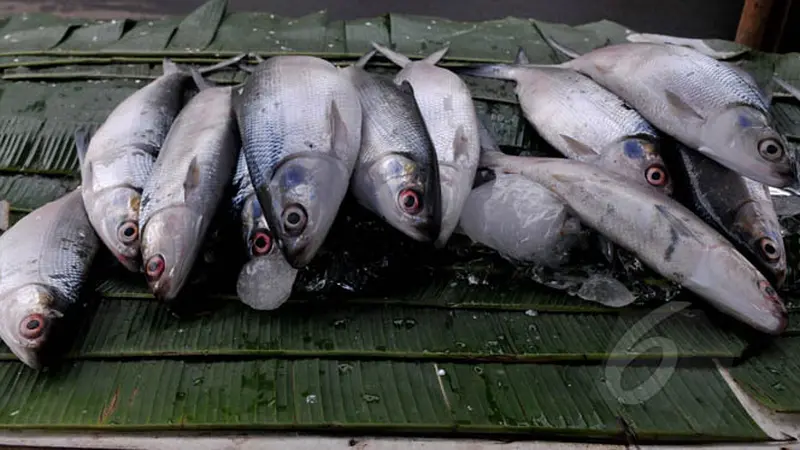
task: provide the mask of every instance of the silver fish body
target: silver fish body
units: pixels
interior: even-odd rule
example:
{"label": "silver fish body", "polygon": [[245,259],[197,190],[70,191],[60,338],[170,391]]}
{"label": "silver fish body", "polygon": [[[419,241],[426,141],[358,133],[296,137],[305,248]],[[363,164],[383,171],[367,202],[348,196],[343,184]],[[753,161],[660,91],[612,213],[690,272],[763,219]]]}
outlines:
{"label": "silver fish body", "polygon": [[434,146],[438,162],[441,196],[442,223],[439,236],[434,243],[438,246],[444,246],[458,224],[464,203],[470,194],[476,173],[480,150],[478,131],[478,121],[470,90],[461,78],[451,71],[435,65],[448,49],[445,48],[420,61],[411,61],[406,57],[374,43],[374,48],[402,67],[394,78],[395,84],[400,85],[406,80],[413,88],[415,99]]}
{"label": "silver fish body", "polygon": [[191,74],[180,71],[174,64],[164,61],[164,74],[127,98],[116,107],[92,136],[81,162],[82,194],[88,217],[103,242],[117,259],[131,271],[137,272],[141,269],[140,246],[139,213],[142,191],[152,170],[153,165],[174,120],[183,106],[184,92],[192,83]]}
{"label": "silver fish body", "polygon": [[495,178],[474,188],[465,202],[459,224],[461,229],[471,240],[485,245],[511,261],[529,263],[553,268],[557,268],[568,261],[571,251],[579,242],[581,227],[579,220],[571,215],[565,203],[541,185],[521,175],[497,173]]}
{"label": "silver fish body", "polygon": [[241,225],[241,235],[247,259],[239,273],[236,287],[238,296],[242,302],[254,309],[261,310],[273,310],[283,304],[290,296],[298,271],[289,264],[280,250],[264,216],[249,175],[244,154],[240,154],[233,182],[235,189],[232,208]]}
{"label": "silver fish body", "polygon": [[231,106],[231,87],[212,87],[203,90],[190,100],[175,120],[143,191],[140,220],[142,256],[149,286],[156,297],[166,301],[173,300],[186,282],[202,245],[207,231],[233,175],[241,144]]}
{"label": "silver fish body", "polygon": [[563,65],[583,73],[622,98],[657,128],[721,164],[747,177],[772,187],[785,187],[797,183],[796,163],[784,137],[775,130],[769,110],[769,103],[752,79],[730,65],[716,60],[695,50],[681,46],[644,43],[626,43],[600,48],[579,56]]}
{"label": "silver fish body", "polygon": [[578,161],[556,158],[515,157],[496,153],[482,155],[482,165],[498,172],[516,173],[526,176],[549,189],[566,203],[583,224],[593,228],[617,244],[635,254],[641,261],[667,278],[680,284],[707,301],[717,309],[765,333],[780,334],[787,325],[787,311],[782,301],[766,278],[720,234],[676,201],[645,188],[618,175]]}
{"label": "silver fish body", "polygon": [[277,56],[269,59],[258,66],[241,88],[236,90],[234,103],[243,143],[243,148],[251,178],[269,227],[274,233],[287,260],[293,267],[300,268],[308,264],[319,249],[328,233],[346,193],[360,147],[362,113],[356,90],[334,65],[319,58],[303,56]]}
{"label": "silver fish body", "polygon": [[787,267],[785,250],[778,217],[766,186],[742,176],[706,157],[677,143],[677,153],[673,167],[680,182],[676,195],[696,214],[729,239],[737,248],[746,257],[770,279],[774,286],[780,287],[785,280]]}
{"label": "silver fish body", "polygon": [[661,140],[656,130],[638,112],[627,105],[622,99],[579,72],[563,67],[541,67],[517,65],[489,65],[475,67],[464,73],[471,75],[515,81],[515,90],[524,116],[542,138],[566,157],[593,164],[627,177],[645,186],[649,186],[669,196],[673,189],[670,176],[661,156]]}
{"label": "silver fish body", "polygon": [[355,85],[363,110],[363,128],[361,146],[353,176],[351,187],[354,196],[361,205],[382,218],[393,227],[413,239],[420,241],[434,241],[439,237],[441,226],[441,186],[439,180],[439,169],[434,147],[416,103],[412,87],[406,81],[399,87],[390,80],[367,72],[357,64],[346,68],[342,71]]}
{"label": "silver fish body", "polygon": [[96,253],[102,244],[91,225],[84,208],[80,188],[40,207],[21,219],[0,237],[0,303],[3,309],[0,337],[17,357],[28,366],[37,369],[48,364],[47,342],[70,305],[77,302]]}

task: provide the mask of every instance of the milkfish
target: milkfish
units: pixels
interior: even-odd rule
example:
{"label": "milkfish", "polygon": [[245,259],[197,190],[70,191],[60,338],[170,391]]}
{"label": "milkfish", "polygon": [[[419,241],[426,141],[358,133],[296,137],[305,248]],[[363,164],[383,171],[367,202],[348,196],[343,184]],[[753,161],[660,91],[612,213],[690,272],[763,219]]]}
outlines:
{"label": "milkfish", "polygon": [[361,147],[353,176],[351,188],[358,203],[382,218],[389,224],[409,237],[418,241],[433,242],[440,236],[442,217],[442,201],[438,162],[434,146],[415,99],[414,89],[408,81],[404,81],[398,86],[390,79],[367,72],[364,67],[367,62],[377,51],[373,50],[366,54],[355,64],[345,68],[343,72],[356,88],[363,110],[363,129]]}
{"label": "milkfish", "polygon": [[[75,139],[80,163],[83,199],[89,219],[104,244],[119,261],[130,271],[137,272],[141,270],[139,215],[142,190],[152,170],[153,165],[174,120],[184,104],[188,93],[194,88],[190,72],[182,70],[168,59],[164,59],[162,75],[118,104],[90,139],[86,130],[75,131]],[[245,56],[241,55],[213,66],[200,69],[205,73],[236,63]]]}
{"label": "milkfish", "polygon": [[621,176],[579,161],[559,158],[515,157],[496,152],[482,154],[481,166],[500,172],[521,174],[544,186],[564,201],[583,224],[596,230],[618,245],[631,252],[644,263],[668,279],[685,287],[707,301],[717,309],[765,333],[780,334],[787,326],[787,311],[776,291],[764,275],[740,253],[720,234],[675,200],[647,189]]}
{"label": "milkfish", "polygon": [[778,217],[767,187],[762,184],[742,176],[679,143],[675,143],[676,147],[675,163],[670,165],[675,171],[678,180],[676,192],[676,197],[698,216],[703,219],[730,240],[737,248],[747,258],[768,277],[775,287],[780,287],[785,280],[787,267],[785,250]]}
{"label": "milkfish", "polygon": [[[143,191],[139,226],[142,236],[141,248],[147,282],[154,295],[165,302],[174,300],[185,284],[205,239],[210,224],[231,181],[241,145],[237,126],[231,106],[232,87],[217,87],[204,85],[179,113],[166,137],[161,151]],[[200,75],[194,72],[198,84],[202,83]]]}
{"label": "milkfish", "polygon": [[234,106],[241,132],[244,153],[251,178],[266,220],[288,262],[295,268],[302,268],[312,260],[324,241],[346,194],[358,155],[361,140],[362,114],[357,91],[336,66],[320,58],[304,56],[277,56],[260,63],[234,95]]}
{"label": "milkfish", "polygon": [[688,147],[696,150],[739,174],[772,187],[796,189],[798,181],[797,162],[785,139],[775,128],[767,97],[749,75],[741,69],[684,46],[647,43],[625,43],[599,48],[579,56],[550,39],[552,45],[573,59],[560,65],[584,74],[623,99],[658,129],[670,135]]}
{"label": "milkfish", "polygon": [[79,187],[60,198],[45,204],[24,217],[0,236],[0,304],[3,310],[0,338],[23,363],[32,368],[39,369],[50,364],[55,356],[51,351],[58,328],[69,308],[77,303],[86,280],[93,260],[102,244],[88,219]]}
{"label": "milkfish", "polygon": [[373,47],[384,56],[402,68],[394,78],[394,83],[400,85],[405,81],[412,85],[415,99],[434,146],[439,167],[442,219],[440,233],[434,244],[440,247],[444,246],[456,227],[465,201],[470,193],[475,177],[480,151],[478,121],[469,88],[456,73],[436,65],[447,52],[447,47],[440,50],[419,61],[412,61],[405,56],[373,42]]}
{"label": "milkfish", "polygon": [[564,67],[525,66],[527,57],[521,49],[516,60],[518,64],[483,65],[460,69],[459,74],[514,81],[516,85],[515,89],[524,116],[542,138],[566,157],[593,164],[620,174],[646,186],[650,186],[666,195],[670,195],[673,189],[670,176],[661,156],[661,140],[657,131],[637,111],[630,107],[620,98],[579,72]]}
{"label": "milkfish", "polygon": [[245,250],[246,260],[239,273],[236,286],[237,294],[241,301],[252,308],[259,310],[273,310],[283,304],[290,296],[298,271],[288,263],[278,246],[264,216],[249,175],[244,154],[240,154],[233,181],[235,192],[232,203],[233,215],[239,221]]}

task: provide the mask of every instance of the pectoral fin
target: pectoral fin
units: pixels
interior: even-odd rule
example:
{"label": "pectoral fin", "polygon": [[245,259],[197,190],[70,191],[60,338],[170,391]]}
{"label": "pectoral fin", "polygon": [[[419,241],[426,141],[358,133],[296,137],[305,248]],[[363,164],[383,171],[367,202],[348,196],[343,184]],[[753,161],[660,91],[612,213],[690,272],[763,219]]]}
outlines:
{"label": "pectoral fin", "polygon": [[566,146],[568,151],[573,153],[573,155],[568,155],[575,159],[583,160],[584,158],[593,159],[598,157],[598,153],[589,146],[578,140],[563,134],[559,134]]}
{"label": "pectoral fin", "polygon": [[667,103],[677,117],[684,117],[689,116],[705,122],[705,118],[695,109],[682,100],[679,96],[670,90],[666,90],[665,95]]}
{"label": "pectoral fin", "polygon": [[335,101],[332,100],[329,113],[331,136],[331,147],[335,155],[342,156],[347,154],[349,142],[348,141],[348,129],[341,115],[338,107]]}
{"label": "pectoral fin", "polygon": [[184,200],[188,202],[190,198],[194,193],[199,186],[200,182],[200,170],[196,155],[192,160],[187,171],[183,186],[184,188]]}
{"label": "pectoral fin", "polygon": [[89,142],[90,140],[88,132],[84,129],[79,129],[74,132],[74,139],[76,147],[76,150],[79,161],[80,166],[83,167],[88,149]]}

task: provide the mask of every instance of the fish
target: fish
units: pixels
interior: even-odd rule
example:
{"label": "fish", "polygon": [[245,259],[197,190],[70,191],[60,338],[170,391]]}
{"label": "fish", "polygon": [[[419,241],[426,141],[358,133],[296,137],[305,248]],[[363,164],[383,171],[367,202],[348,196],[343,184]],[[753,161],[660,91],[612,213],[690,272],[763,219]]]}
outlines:
{"label": "fish", "polygon": [[346,194],[359,152],[362,130],[362,111],[356,90],[336,66],[320,58],[305,56],[276,56],[258,64],[243,85],[234,91],[234,107],[241,132],[244,153],[252,182],[267,222],[289,264],[298,269],[305,267],[313,258],[325,240]]}
{"label": "fish", "polygon": [[244,154],[240,154],[233,182],[235,193],[232,200],[233,217],[239,219],[242,239],[246,261],[239,272],[236,285],[237,294],[242,302],[256,310],[274,310],[287,301],[291,294],[298,271],[289,264],[280,250],[265,218],[250,178]]}
{"label": "fish", "polygon": [[1,234],[8,230],[10,226],[11,215],[10,208],[10,203],[5,200],[0,200],[0,234]]}
{"label": "fish", "polygon": [[470,90],[461,78],[451,71],[436,65],[447,52],[447,46],[419,61],[412,61],[407,57],[388,48],[373,42],[372,46],[380,53],[402,69],[394,77],[395,84],[400,85],[406,80],[413,88],[414,96],[425,125],[432,140],[438,162],[441,199],[442,221],[439,235],[433,244],[443,248],[458,224],[464,204],[471,191],[477,169],[480,150],[478,130],[478,120]]}
{"label": "fish", "polygon": [[[161,151],[143,190],[139,223],[141,231],[141,250],[144,263],[144,274],[150,289],[156,298],[168,302],[176,298],[188,279],[212,221],[231,181],[241,146],[238,128],[232,108],[232,86],[204,86],[179,113],[165,139]],[[199,74],[193,70],[195,77],[201,79]]]}
{"label": "fish", "polygon": [[351,184],[351,190],[358,203],[413,240],[424,242],[434,242],[440,235],[442,219],[442,200],[438,161],[434,146],[416,101],[413,86],[406,80],[398,86],[391,79],[367,72],[364,67],[377,50],[372,50],[364,55],[354,64],[342,70],[344,75],[356,88],[363,110],[363,126],[361,146]]}
{"label": "fish", "polygon": [[[151,172],[154,163],[173,121],[183,106],[188,93],[193,87],[191,74],[181,69],[169,59],[164,59],[162,75],[128,97],[115,107],[102,124],[90,138],[87,129],[76,130],[74,134],[80,166],[83,199],[89,219],[104,244],[125,268],[133,272],[141,271],[139,216],[142,190]],[[202,74],[237,63],[246,55],[240,55],[215,65],[200,69]]]}
{"label": "fish", "polygon": [[787,327],[788,317],[785,305],[767,278],[719,233],[674,199],[654,192],[619,175],[579,161],[564,158],[520,157],[491,152],[482,154],[480,166],[500,172],[523,175],[547,188],[565,202],[582,224],[599,232],[616,244],[632,253],[642,262],[669,280],[677,283],[698,295],[716,309],[764,333],[778,335]]}
{"label": "fish", "polygon": [[51,351],[58,329],[70,307],[78,302],[94,258],[102,245],[89,220],[83,204],[81,187],[43,205],[21,219],[0,237],[0,301],[3,311],[0,337],[18,359],[26,365],[37,370],[50,365],[56,357]]}
{"label": "fish", "polygon": [[[476,66],[458,71],[466,75],[514,81],[516,85],[515,90],[524,116],[542,138],[566,157],[593,164],[618,173],[669,196],[673,189],[670,175],[661,155],[661,136],[649,122],[620,98],[595,82],[590,78],[572,69],[560,67],[538,67],[521,64],[496,64]],[[527,61],[526,54],[520,49],[516,60]]]}
{"label": "fish", "polygon": [[769,100],[753,79],[741,69],[684,46],[638,42],[617,44],[599,48],[581,55],[576,54],[549,38],[552,46],[573,59],[558,65],[583,73],[624,100],[654,126],[690,148],[694,149],[724,166],[746,177],[772,187],[798,189],[798,163],[785,138],[776,128],[769,107]]}
{"label": "fish", "polygon": [[693,212],[712,226],[725,237],[764,274],[769,278],[774,287],[780,288],[785,280],[787,268],[785,249],[777,214],[767,187],[762,184],[742,176],[707,157],[686,147],[679,143],[675,143],[676,149],[674,161],[669,161],[680,181],[677,185],[676,197]]}

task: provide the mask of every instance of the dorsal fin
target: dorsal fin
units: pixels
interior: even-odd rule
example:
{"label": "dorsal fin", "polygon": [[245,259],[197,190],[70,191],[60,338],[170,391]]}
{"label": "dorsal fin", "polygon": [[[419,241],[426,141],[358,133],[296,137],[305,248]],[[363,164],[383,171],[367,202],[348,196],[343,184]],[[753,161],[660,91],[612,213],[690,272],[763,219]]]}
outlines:
{"label": "dorsal fin", "polygon": [[522,46],[521,45],[518,49],[517,53],[513,62],[515,64],[521,65],[526,64],[530,64],[530,61],[527,54]]}
{"label": "dorsal fin", "polygon": [[412,61],[407,57],[375,42],[370,43],[374,49],[395,64],[401,67],[404,67]]}
{"label": "dorsal fin", "polygon": [[354,65],[356,67],[361,68],[363,69],[369,61],[377,52],[377,51],[373,49],[366,53],[361,57],[359,59]]}

